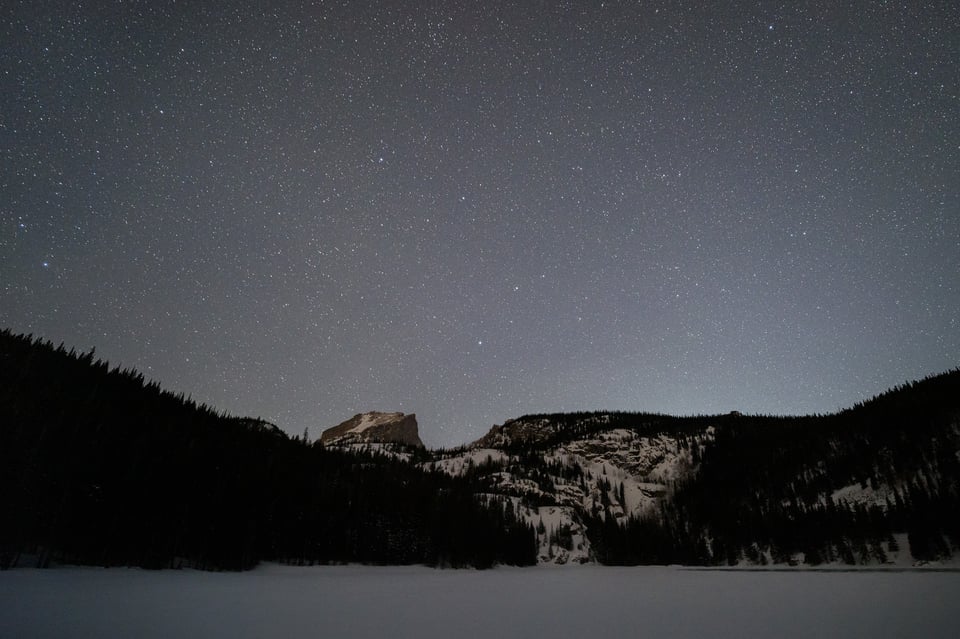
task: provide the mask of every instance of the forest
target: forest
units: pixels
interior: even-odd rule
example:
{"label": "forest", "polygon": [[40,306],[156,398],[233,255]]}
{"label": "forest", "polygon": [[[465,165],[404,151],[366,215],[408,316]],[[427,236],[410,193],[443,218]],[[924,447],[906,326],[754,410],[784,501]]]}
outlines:
{"label": "forest", "polygon": [[331,450],[291,437],[263,420],[231,417],[145,381],[141,373],[109,367],[92,352],[77,353],[44,341],[3,331],[0,335],[0,495],[5,512],[0,528],[0,566],[16,565],[26,554],[41,566],[56,563],[243,570],[267,560],[299,564],[348,562],[487,567],[497,564],[527,565],[536,562],[534,530],[500,505],[478,500],[468,479],[427,472],[388,456]]}
{"label": "forest", "polygon": [[[617,564],[670,564],[734,565],[741,562],[789,564],[801,555],[804,563],[883,564],[889,551],[899,549],[894,534],[905,533],[913,559],[920,562],[948,558],[960,550],[960,373],[956,370],[901,386],[837,414],[800,417],[742,416],[678,418],[688,430],[707,423],[716,425],[716,440],[698,452],[698,472],[677,485],[671,498],[660,502],[660,512],[618,523],[601,519],[588,523],[599,562]],[[871,503],[849,502],[830,496],[840,488],[858,484],[863,488],[883,488],[887,495]]]}

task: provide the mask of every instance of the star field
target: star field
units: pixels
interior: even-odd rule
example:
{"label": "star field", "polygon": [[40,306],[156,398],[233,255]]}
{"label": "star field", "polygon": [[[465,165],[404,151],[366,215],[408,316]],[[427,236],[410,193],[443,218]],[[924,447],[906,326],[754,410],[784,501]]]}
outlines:
{"label": "star field", "polygon": [[896,384],[960,365],[960,10],[954,2],[465,2],[9,2],[0,16],[0,325],[85,349],[234,414],[262,416],[294,434],[319,431],[366,409],[416,412],[428,446],[452,446],[478,438],[493,424],[530,412],[611,409],[693,413],[801,413],[835,411]]}

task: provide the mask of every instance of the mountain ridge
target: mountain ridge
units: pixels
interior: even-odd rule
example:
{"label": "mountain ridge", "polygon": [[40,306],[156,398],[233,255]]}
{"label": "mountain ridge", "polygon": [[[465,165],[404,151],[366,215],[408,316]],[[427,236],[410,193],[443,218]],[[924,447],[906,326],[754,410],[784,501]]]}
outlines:
{"label": "mountain ridge", "polygon": [[[265,559],[295,563],[331,562],[420,563],[442,566],[549,563],[732,565],[894,564],[949,561],[960,549],[960,369],[906,383],[829,416],[775,417],[735,414],[684,417],[624,411],[527,415],[504,422],[473,443],[449,451],[370,438],[341,447],[292,438],[264,420],[232,417],[163,390],[132,370],[111,369],[104,361],[2,330],[0,340],[0,495],[9,515],[0,526],[0,566],[18,565],[27,556],[41,565],[57,561],[94,564],[246,569]],[[413,417],[362,413],[344,423],[343,434],[375,434],[377,425]]]}

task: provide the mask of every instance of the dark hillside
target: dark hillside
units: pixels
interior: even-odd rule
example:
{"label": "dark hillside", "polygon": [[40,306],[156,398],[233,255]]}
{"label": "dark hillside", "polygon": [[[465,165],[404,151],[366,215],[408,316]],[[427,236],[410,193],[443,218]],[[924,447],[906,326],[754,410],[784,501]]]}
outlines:
{"label": "dark hillside", "polygon": [[[835,415],[803,417],[767,417],[729,416],[717,418],[716,440],[703,450],[698,474],[679,486],[672,499],[665,502],[658,517],[631,521],[616,527],[594,521],[593,529],[599,558],[612,563],[736,563],[740,561],[785,563],[801,556],[806,563],[841,561],[852,564],[884,561],[897,533],[907,533],[913,558],[925,561],[947,557],[960,550],[960,371],[954,371],[904,385]],[[865,497],[848,502],[843,496],[850,487]]]}
{"label": "dark hillside", "polygon": [[0,564],[8,566],[33,555],[41,566],[51,561],[152,567],[191,566],[213,569],[246,569],[265,559],[296,562],[361,562],[488,566],[497,563],[527,564],[535,560],[531,528],[506,516],[500,505],[485,506],[465,480],[426,474],[413,465],[384,456],[342,453],[291,438],[271,424],[255,419],[228,417],[187,398],[164,391],[134,371],[113,369],[93,357],[5,331],[0,334],[0,499],[5,511],[0,527]]}

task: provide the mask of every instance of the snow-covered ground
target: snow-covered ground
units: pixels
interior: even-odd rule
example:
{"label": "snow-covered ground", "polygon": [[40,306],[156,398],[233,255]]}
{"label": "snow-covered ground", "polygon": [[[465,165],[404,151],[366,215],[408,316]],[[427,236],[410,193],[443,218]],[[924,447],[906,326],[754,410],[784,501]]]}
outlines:
{"label": "snow-covered ground", "polygon": [[960,573],[925,571],[888,572],[740,571],[706,571],[666,568],[546,567],[484,571],[435,570],[421,567],[326,567],[298,568],[267,565],[247,574],[79,568],[22,569],[0,572],[0,637],[20,638],[87,637],[192,638],[317,637],[466,638],[477,637],[871,637],[956,637],[960,624]]}
{"label": "snow-covered ground", "polygon": [[423,465],[425,469],[437,470],[453,476],[463,475],[469,470],[486,464],[501,463],[509,461],[511,457],[498,449],[476,448],[465,450],[454,455],[440,457],[434,461]]}

